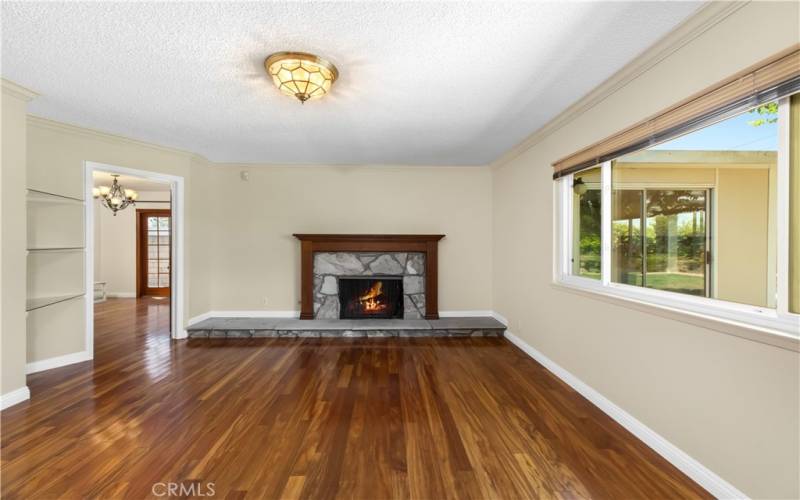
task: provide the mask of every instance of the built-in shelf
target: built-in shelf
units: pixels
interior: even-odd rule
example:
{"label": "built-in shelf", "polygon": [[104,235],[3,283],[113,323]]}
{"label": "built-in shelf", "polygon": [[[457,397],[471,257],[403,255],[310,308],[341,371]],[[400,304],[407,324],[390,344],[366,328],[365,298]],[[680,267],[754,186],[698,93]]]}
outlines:
{"label": "built-in shelf", "polygon": [[48,250],[75,249],[85,247],[84,226],[85,205],[82,200],[35,190],[29,190],[27,208],[27,249],[37,252],[41,249]]}
{"label": "built-in shelf", "polygon": [[[42,359],[59,355],[66,347],[52,341],[51,336],[54,331],[63,332],[65,328],[83,330],[84,298],[86,294],[84,263],[86,246],[84,224],[86,204],[83,199],[67,195],[29,188],[26,193],[27,219],[27,290],[26,311],[30,313],[27,317],[28,361]],[[69,346],[67,350],[72,349],[80,346]],[[81,335],[76,335],[75,339],[81,339]]]}
{"label": "built-in shelf", "polygon": [[83,204],[85,200],[69,196],[62,195],[34,189],[28,188],[28,195],[27,200],[37,202],[62,203],[74,203]]}
{"label": "built-in shelf", "polygon": [[45,248],[28,248],[27,251],[32,252],[50,252],[71,251],[80,251],[85,250],[85,247],[47,247]]}
{"label": "built-in shelf", "polygon": [[29,298],[26,302],[26,311],[32,311],[38,309],[84,296],[83,292],[78,294],[73,294],[47,297]]}

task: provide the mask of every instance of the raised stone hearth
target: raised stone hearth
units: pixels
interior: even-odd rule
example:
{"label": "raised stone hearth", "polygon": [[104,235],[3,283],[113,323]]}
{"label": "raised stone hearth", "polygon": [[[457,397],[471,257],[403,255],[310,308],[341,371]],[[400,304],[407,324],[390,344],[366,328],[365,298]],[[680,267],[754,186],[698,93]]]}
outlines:
{"label": "raised stone hearth", "polygon": [[372,252],[323,252],[314,254],[313,270],[314,276],[314,319],[338,319],[340,315],[339,290],[339,277],[348,276],[402,276],[404,301],[403,315],[404,319],[420,319],[425,317],[425,254],[414,252],[386,252],[382,253]]}
{"label": "raised stone hearth", "polygon": [[187,330],[190,338],[232,338],[281,337],[317,338],[348,337],[446,337],[503,336],[505,329],[504,325],[492,317],[468,317],[464,318],[445,318],[436,320],[380,319],[338,320],[302,320],[286,318],[210,318],[190,326]]}

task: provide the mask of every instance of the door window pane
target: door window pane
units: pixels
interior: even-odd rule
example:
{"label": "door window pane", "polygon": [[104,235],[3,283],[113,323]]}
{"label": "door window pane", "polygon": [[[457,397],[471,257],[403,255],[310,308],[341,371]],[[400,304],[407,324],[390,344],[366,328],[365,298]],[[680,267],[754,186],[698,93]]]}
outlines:
{"label": "door window pane", "polygon": [[166,288],[170,286],[170,236],[169,231],[170,221],[170,217],[148,216],[147,221],[148,232],[147,241],[148,267],[148,288]]}
{"label": "door window pane", "polygon": [[701,296],[706,296],[705,277],[705,255],[706,251],[705,210],[706,197],[705,191],[669,190],[645,190],[645,205],[647,212],[646,234],[644,244],[646,255],[644,286],[664,290]]}
{"label": "door window pane", "polygon": [[641,286],[643,273],[643,262],[642,258],[643,242],[641,238],[643,190],[624,190],[614,189],[612,196],[612,247],[611,280],[615,282]]}
{"label": "door window pane", "polygon": [[574,215],[573,234],[573,274],[597,280],[601,279],[601,211],[600,168],[596,167],[574,174],[573,179],[573,211]]}

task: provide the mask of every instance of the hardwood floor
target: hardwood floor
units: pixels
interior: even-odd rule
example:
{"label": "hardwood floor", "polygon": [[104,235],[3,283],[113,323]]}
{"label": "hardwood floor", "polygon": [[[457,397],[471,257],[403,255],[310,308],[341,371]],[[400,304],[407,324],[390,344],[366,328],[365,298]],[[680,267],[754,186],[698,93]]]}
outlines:
{"label": "hardwood floor", "polygon": [[172,492],[229,498],[424,498],[709,498],[707,493],[575,392],[504,339],[481,338],[170,340],[168,336],[168,305],[167,301],[119,299],[97,305],[95,360],[28,376],[32,400],[2,412],[2,498],[48,498],[57,497],[139,498],[166,493],[170,483],[178,483]]}

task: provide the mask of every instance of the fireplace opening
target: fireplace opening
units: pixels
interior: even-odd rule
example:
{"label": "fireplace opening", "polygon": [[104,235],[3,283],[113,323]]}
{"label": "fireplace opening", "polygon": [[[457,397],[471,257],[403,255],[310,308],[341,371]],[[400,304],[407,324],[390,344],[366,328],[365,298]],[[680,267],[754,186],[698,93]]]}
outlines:
{"label": "fireplace opening", "polygon": [[404,305],[403,298],[403,281],[401,276],[371,276],[369,277],[339,277],[340,319],[390,318],[403,318]]}

